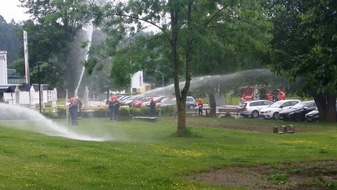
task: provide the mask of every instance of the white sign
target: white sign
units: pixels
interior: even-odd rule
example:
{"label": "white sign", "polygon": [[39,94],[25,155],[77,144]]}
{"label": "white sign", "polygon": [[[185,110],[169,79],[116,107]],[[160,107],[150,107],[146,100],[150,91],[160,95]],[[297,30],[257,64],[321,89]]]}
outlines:
{"label": "white sign", "polygon": [[24,47],[24,53],[25,69],[25,74],[26,84],[30,84],[29,72],[28,51],[28,41],[27,32],[25,31],[23,31],[23,35]]}
{"label": "white sign", "polygon": [[143,71],[139,71],[137,72],[132,76],[131,81],[131,88],[137,88],[137,89],[142,87],[144,85],[143,78]]}

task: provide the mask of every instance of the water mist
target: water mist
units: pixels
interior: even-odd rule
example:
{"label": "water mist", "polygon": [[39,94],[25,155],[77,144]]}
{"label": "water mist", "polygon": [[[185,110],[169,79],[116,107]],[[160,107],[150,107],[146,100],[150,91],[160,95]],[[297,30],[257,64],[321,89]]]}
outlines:
{"label": "water mist", "polygon": [[[269,77],[274,75],[273,73],[266,69],[256,69],[252,70],[248,70],[229,74],[217,75],[210,75],[198,77],[193,77],[191,81],[190,88],[190,90],[193,90],[199,87],[205,86],[209,86],[211,84],[230,84],[239,79],[239,78],[244,76],[246,79],[250,79],[258,77]],[[174,95],[174,85],[172,84],[165,87],[162,87],[151,90],[144,93],[144,95],[154,96],[165,95]],[[180,87],[180,89],[182,89],[185,83],[185,81],[179,83]]]}
{"label": "water mist", "polygon": [[24,130],[31,131],[43,134],[50,136],[58,136],[66,138],[87,141],[108,141],[113,139],[111,137],[107,137],[105,133],[102,132],[102,135],[99,137],[84,133],[80,131],[75,131],[75,128],[70,129],[64,126],[57,124],[51,120],[46,118],[35,110],[25,107],[17,105],[0,103],[0,111],[1,113],[0,118],[2,126]]}
{"label": "water mist", "polygon": [[[93,26],[94,25],[90,24],[89,25],[84,28],[84,29],[86,33],[86,37],[88,41],[88,43],[86,47],[86,50],[85,61],[87,61],[89,57],[89,53],[88,53],[90,49],[92,40],[93,30]],[[75,96],[78,96],[78,90],[80,86],[85,70],[85,68],[86,67],[82,66],[82,70],[80,76],[77,86],[75,90]]]}

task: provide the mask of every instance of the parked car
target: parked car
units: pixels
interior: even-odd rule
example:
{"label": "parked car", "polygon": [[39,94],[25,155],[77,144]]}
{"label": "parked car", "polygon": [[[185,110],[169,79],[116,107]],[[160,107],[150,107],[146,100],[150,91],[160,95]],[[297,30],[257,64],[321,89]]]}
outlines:
{"label": "parked car", "polygon": [[309,113],[311,111],[316,109],[316,105],[314,101],[303,101],[305,102],[301,102],[291,107],[290,109],[284,110],[283,111],[279,113],[279,119],[287,121],[304,121],[305,119],[305,114]]}
{"label": "parked car", "polygon": [[140,108],[143,103],[145,102],[149,102],[155,97],[143,97],[143,98],[136,100],[133,102],[133,107]]}
{"label": "parked car", "polygon": [[319,119],[319,112],[317,108],[314,110],[313,110],[310,112],[306,114],[305,115],[305,121],[310,122],[318,121]]}
{"label": "parked car", "polygon": [[123,100],[124,105],[131,107],[133,107],[134,102],[137,101],[141,100],[145,98],[143,95],[135,95],[137,96],[132,96],[128,99],[124,101]]}
{"label": "parked car", "polygon": [[[317,108],[316,109],[310,112],[305,115],[305,121],[310,122],[314,122],[319,120],[319,112]],[[336,118],[337,116],[337,108],[336,110]],[[337,101],[336,103],[336,108],[337,106]]]}
{"label": "parked car", "polygon": [[[160,107],[171,106],[176,106],[176,98],[174,97],[170,97],[168,98],[167,98],[163,101],[160,103]],[[186,108],[188,109],[192,109],[196,107],[197,106],[194,97],[190,96],[187,96],[186,101]]]}
{"label": "parked car", "polygon": [[274,103],[268,107],[266,108],[262,108],[259,113],[260,117],[262,117],[266,119],[278,119],[279,115],[279,112],[285,110],[285,109],[289,109],[290,107],[295,105],[301,101],[299,100],[295,100],[295,99],[293,100],[281,100]]}
{"label": "parked car", "polygon": [[273,104],[273,102],[268,100],[252,100],[254,101],[241,102],[238,107],[237,106],[239,112],[241,116],[246,117],[250,117],[255,118],[259,117],[259,113],[262,108],[264,108],[268,107]]}
{"label": "parked car", "polygon": [[160,105],[160,107],[171,106],[176,106],[176,98],[174,97],[169,97],[171,98],[167,98],[162,101]]}
{"label": "parked car", "polygon": [[191,109],[197,106],[196,103],[196,99],[195,101],[194,97],[190,96],[187,96],[186,101],[186,107],[187,109]]}
{"label": "parked car", "polygon": [[[157,96],[159,97],[154,97],[152,98],[155,103],[156,103],[156,107],[160,107],[161,101],[165,99],[166,98],[168,97],[165,96]],[[144,101],[141,105],[142,107],[146,106],[150,106],[150,103],[151,99],[147,101]]]}

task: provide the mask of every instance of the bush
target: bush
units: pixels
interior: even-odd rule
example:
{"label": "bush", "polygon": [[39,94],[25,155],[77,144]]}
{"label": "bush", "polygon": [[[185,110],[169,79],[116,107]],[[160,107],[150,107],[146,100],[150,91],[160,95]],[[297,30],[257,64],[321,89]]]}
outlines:
{"label": "bush", "polygon": [[142,115],[141,114],[140,109],[139,108],[131,107],[132,108],[128,108],[130,112],[130,113],[133,117],[138,116]]}
{"label": "bush", "polygon": [[42,115],[46,117],[51,119],[56,118],[58,118],[58,113],[57,112],[53,113],[55,112],[43,112]]}
{"label": "bush", "polygon": [[157,109],[161,109],[161,115],[163,115],[167,116],[171,115],[175,112],[176,112],[177,109],[176,106],[167,106],[163,107]]}
{"label": "bush", "polygon": [[128,108],[122,108],[119,110],[119,114],[118,119],[120,121],[127,121],[132,119],[132,116],[130,114],[130,109]]}
{"label": "bush", "polygon": [[[92,110],[88,111],[86,110],[82,110],[80,114],[78,112],[78,117],[87,118],[103,118],[108,117],[109,113],[108,114],[109,110],[100,109],[98,110]],[[66,109],[58,109],[57,112],[57,114],[47,114],[48,117],[59,118],[66,118]]]}
{"label": "bush", "polygon": [[140,116],[150,116],[150,108],[148,107],[141,107],[140,110]]}
{"label": "bush", "polygon": [[57,113],[58,117],[63,118],[67,117],[66,116],[66,109],[57,109]]}
{"label": "bush", "polygon": [[[104,118],[108,117],[109,113],[108,114],[109,110],[105,110],[99,109],[101,110],[84,111],[82,109],[81,116],[83,118]],[[80,116],[79,114],[78,116]]]}
{"label": "bush", "polygon": [[119,111],[119,117],[120,117],[123,116],[121,117],[126,116],[130,116],[130,112],[129,108],[121,108]]}

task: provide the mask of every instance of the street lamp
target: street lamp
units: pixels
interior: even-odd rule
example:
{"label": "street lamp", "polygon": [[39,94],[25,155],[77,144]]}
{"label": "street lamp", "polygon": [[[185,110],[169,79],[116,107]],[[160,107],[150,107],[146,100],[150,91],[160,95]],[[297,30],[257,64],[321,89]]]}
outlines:
{"label": "street lamp", "polygon": [[160,71],[156,70],[154,71],[157,72],[161,74],[162,78],[162,87],[164,87],[164,77],[162,73]]}

